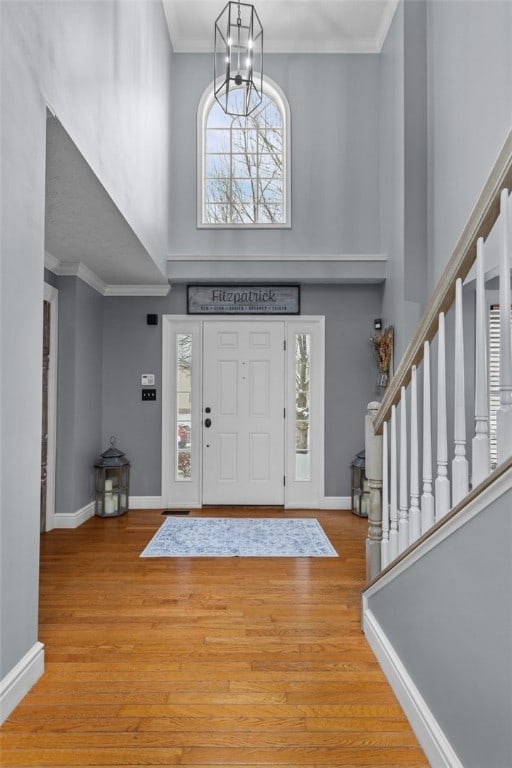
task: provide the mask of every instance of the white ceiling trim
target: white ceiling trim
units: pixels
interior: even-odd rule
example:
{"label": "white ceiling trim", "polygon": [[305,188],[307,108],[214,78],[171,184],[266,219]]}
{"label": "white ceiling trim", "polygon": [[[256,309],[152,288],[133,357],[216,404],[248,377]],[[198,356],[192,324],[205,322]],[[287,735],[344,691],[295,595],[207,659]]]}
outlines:
{"label": "white ceiling trim", "polygon": [[90,286],[102,296],[167,296],[171,288],[170,283],[155,285],[129,285],[121,284],[117,285],[107,284],[94,272],[84,264],[80,262],[62,262],[46,250],[45,255],[45,267],[53,273],[59,276],[72,276],[77,277]]}
{"label": "white ceiling trim", "polygon": [[107,296],[167,296],[171,290],[171,284],[165,285],[106,285],[104,295]]}

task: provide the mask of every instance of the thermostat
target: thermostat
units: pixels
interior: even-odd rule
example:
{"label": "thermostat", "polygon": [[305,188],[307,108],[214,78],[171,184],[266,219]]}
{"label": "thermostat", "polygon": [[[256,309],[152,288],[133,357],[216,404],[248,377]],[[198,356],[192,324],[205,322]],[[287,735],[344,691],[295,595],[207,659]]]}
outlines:
{"label": "thermostat", "polygon": [[154,386],[155,384],[155,375],[153,374],[142,374],[141,377],[141,385],[144,386]]}

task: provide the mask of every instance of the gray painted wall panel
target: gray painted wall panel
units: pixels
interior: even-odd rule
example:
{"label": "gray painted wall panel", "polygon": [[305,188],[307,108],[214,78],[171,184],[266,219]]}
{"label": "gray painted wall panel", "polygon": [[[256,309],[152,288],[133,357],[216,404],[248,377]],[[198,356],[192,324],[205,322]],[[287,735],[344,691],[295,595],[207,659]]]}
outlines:
{"label": "gray painted wall panel", "polygon": [[59,293],[58,359],[57,390],[58,394],[57,417],[56,491],[55,513],[71,513],[77,511],[74,494],[75,480],[75,465],[73,453],[75,429],[75,380],[76,376],[75,359],[76,319],[76,295],[78,279],[70,277],[61,277],[57,280]]}
{"label": "gray painted wall panel", "polygon": [[512,666],[509,661],[512,644],[512,561],[510,557],[512,489],[495,503],[369,599],[370,607],[465,768],[505,768],[512,765],[512,742],[510,738],[510,725],[512,721]]}
{"label": "gray painted wall panel", "polygon": [[381,252],[387,256],[387,278],[384,291],[382,312],[384,323],[395,327],[395,338],[397,361],[407,345],[407,336],[404,307],[404,128],[404,9],[401,3],[397,9],[391,26],[380,56],[380,207],[381,229]]}
{"label": "gray painted wall panel", "polygon": [[266,55],[264,73],[277,82],[288,98],[291,112],[292,150],[292,230],[224,230],[196,229],[196,119],[199,100],[212,78],[212,63],[210,55],[178,54],[174,57],[174,93],[179,108],[174,112],[172,145],[174,178],[180,180],[172,192],[170,254],[222,255],[257,254],[310,254],[375,253],[379,251],[379,72],[379,57],[374,55]]}
{"label": "gray painted wall panel", "polygon": [[429,2],[427,7],[429,116],[429,201],[430,211],[429,234],[429,291],[433,290],[442,273],[508,133],[512,123],[512,4],[507,0],[473,0],[469,2],[446,0],[442,2]]}
{"label": "gray painted wall panel", "polygon": [[[146,313],[177,314],[186,312],[186,286],[178,285],[166,298],[105,298],[103,370],[103,442],[113,433],[118,436],[120,446],[132,462],[131,495],[152,496],[161,494],[161,375],[162,335],[161,322],[156,326],[146,326]],[[363,417],[368,402],[376,397],[375,386],[377,372],[369,339],[372,333],[372,319],[380,314],[382,286],[329,286],[303,285],[301,295],[302,314],[326,316],[326,441],[325,493],[329,496],[346,496],[350,494],[350,461],[364,445]],[[156,373],[157,402],[141,402],[140,373]]]}
{"label": "gray painted wall panel", "polygon": [[428,193],[428,129],[427,104],[426,12],[426,0],[417,0],[404,4],[404,154],[405,158],[404,177],[404,295],[409,306],[406,312],[406,328],[412,334],[427,299],[428,278],[428,220],[427,215]]}
{"label": "gray painted wall panel", "polygon": [[44,281],[50,285],[56,288],[57,286],[57,277],[54,273],[49,270],[45,268],[44,271]]}
{"label": "gray painted wall panel", "polygon": [[80,509],[94,498],[94,477],[92,467],[100,452],[105,449],[101,443],[102,365],[102,356],[103,306],[105,299],[81,280],[77,280],[77,298],[75,402],[75,435],[74,450],[75,472],[75,510]]}
{"label": "gray painted wall panel", "polygon": [[56,513],[75,513],[94,499],[94,482],[93,465],[100,452],[105,449],[101,447],[102,362],[103,297],[82,281],[73,277],[60,277],[58,281],[59,297],[59,340],[56,484]]}
{"label": "gray painted wall panel", "polygon": [[[12,15],[20,5],[16,3],[0,3],[0,67],[2,103],[10,106],[1,112],[1,204],[0,253],[0,388],[1,394],[0,431],[2,442],[0,457],[0,612],[1,641],[0,675],[2,679],[36,643],[38,614],[41,387],[44,204],[44,154],[45,148],[44,113],[30,67],[21,52],[18,32],[12,29]],[[21,7],[21,24],[25,24],[24,11]]]}
{"label": "gray painted wall panel", "polygon": [[[9,107],[2,110],[1,151],[2,202],[0,303],[1,353],[1,504],[0,599],[1,651],[0,674],[2,679],[37,642],[38,630],[39,509],[41,408],[41,361],[45,192],[46,98],[130,224],[156,260],[164,264],[167,243],[169,166],[169,110],[171,86],[170,45],[161,3],[81,2],[4,2],[0,3],[2,102]],[[12,317],[17,321],[14,334]]]}

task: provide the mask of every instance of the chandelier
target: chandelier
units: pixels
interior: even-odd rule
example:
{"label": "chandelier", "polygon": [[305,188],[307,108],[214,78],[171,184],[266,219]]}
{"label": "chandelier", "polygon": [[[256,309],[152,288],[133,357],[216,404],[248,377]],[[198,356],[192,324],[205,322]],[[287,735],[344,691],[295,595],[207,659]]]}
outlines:
{"label": "chandelier", "polygon": [[262,102],[263,39],[263,29],[257,13],[253,5],[240,2],[228,2],[216,20],[215,25],[214,56],[214,95],[224,112],[236,116],[247,116]]}

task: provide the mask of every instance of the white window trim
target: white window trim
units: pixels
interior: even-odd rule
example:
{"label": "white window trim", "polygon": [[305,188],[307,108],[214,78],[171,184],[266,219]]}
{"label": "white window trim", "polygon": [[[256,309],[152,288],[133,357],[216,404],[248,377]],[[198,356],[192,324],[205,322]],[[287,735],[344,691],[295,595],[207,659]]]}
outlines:
{"label": "white window trim", "polygon": [[[325,416],[324,412],[325,390],[324,376],[325,364],[325,318],[321,316],[315,317],[306,316],[286,321],[287,364],[286,405],[287,416],[285,440],[287,448],[286,455],[286,473],[285,508],[320,508],[324,498],[324,436]],[[296,480],[295,433],[296,426],[295,415],[295,379],[296,361],[295,338],[296,334],[309,334],[311,339],[310,382],[310,450],[311,460],[309,480]]]}
{"label": "white window trim", "polygon": [[[163,315],[162,320],[163,329],[162,336],[163,347],[162,352],[162,501],[165,506],[172,508],[184,506],[196,508],[201,506],[202,481],[201,472],[201,448],[196,436],[201,433],[202,361],[202,320],[189,320],[187,316],[173,315]],[[191,480],[177,480],[175,470],[177,446],[176,389],[177,373],[176,334],[190,334],[192,338],[191,381],[191,396],[192,410],[191,415],[192,449]]]}
{"label": "white window trim", "polygon": [[210,83],[203,93],[199,102],[197,114],[197,178],[196,182],[197,192],[197,229],[287,229],[291,228],[291,120],[289,103],[283,91],[277,83],[270,78],[263,75],[263,92],[282,106],[283,110],[283,124],[284,146],[283,158],[284,168],[284,201],[285,223],[242,223],[218,224],[202,222],[203,206],[205,159],[205,120],[215,100],[214,93],[214,83]]}
{"label": "white window trim", "polygon": [[[202,329],[204,321],[229,319],[226,315],[209,315],[203,319],[190,319],[185,315],[163,315],[162,323],[162,504],[168,508],[200,508],[202,504],[202,441],[196,437],[201,434],[202,400]],[[278,317],[285,323],[285,336],[287,343],[287,359],[285,369],[285,399],[287,415],[285,429],[285,465],[286,481],[284,499],[284,508],[322,508],[324,504],[324,468],[325,416],[324,412],[325,366],[325,316],[299,316],[295,318]],[[175,341],[176,333],[189,333],[193,336],[192,345],[192,481],[176,481],[174,473],[177,425],[175,407],[176,358]],[[295,355],[294,338],[297,333],[311,334],[312,346],[311,373],[311,391],[316,394],[311,401],[311,475],[309,481],[295,481]],[[275,322],[278,316],[237,316],[235,321],[262,321]]]}

